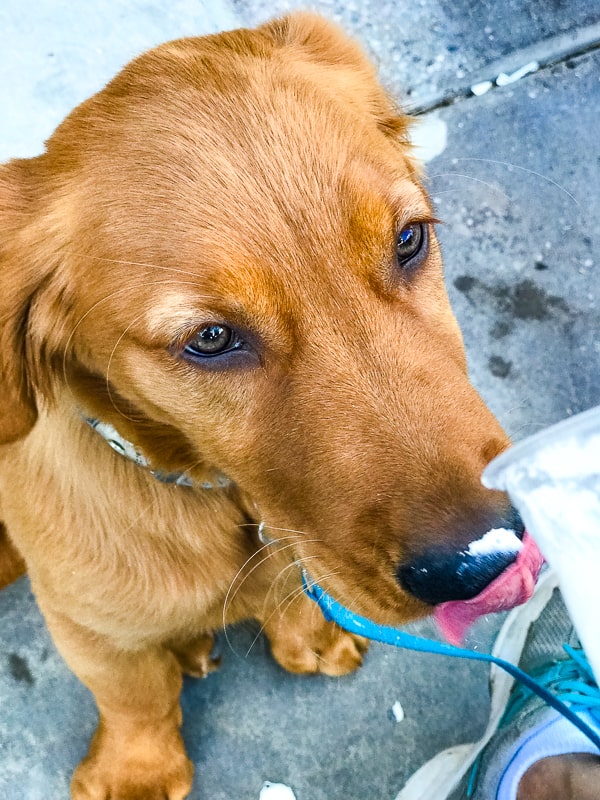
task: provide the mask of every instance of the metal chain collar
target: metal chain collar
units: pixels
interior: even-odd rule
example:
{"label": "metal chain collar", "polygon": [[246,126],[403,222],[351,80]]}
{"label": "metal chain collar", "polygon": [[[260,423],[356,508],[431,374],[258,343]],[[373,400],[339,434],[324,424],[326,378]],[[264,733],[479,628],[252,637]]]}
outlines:
{"label": "metal chain collar", "polygon": [[214,482],[206,481],[197,484],[184,472],[167,473],[161,470],[153,470],[149,461],[134,445],[123,437],[119,433],[112,425],[90,417],[84,416],[85,422],[104,439],[113,450],[125,458],[146,469],[161,483],[172,484],[185,487],[196,486],[203,489],[223,489],[232,485],[232,481],[224,475],[218,475]]}

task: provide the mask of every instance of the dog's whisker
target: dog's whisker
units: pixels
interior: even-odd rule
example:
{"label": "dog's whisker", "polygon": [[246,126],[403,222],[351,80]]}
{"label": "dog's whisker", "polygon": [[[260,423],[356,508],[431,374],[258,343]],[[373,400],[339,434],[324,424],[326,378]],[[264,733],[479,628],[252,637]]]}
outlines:
{"label": "dog's whisker", "polygon": [[[487,187],[494,192],[504,197],[507,201],[512,202],[512,198],[502,189],[498,185],[482,179],[475,176],[453,171],[454,172],[447,172],[439,173],[429,176],[429,180],[431,181],[438,178],[451,177],[455,177],[464,178],[483,185]],[[451,189],[449,190],[434,191],[434,194],[442,194],[448,191],[456,191]]]}
{"label": "dog's whisker", "polygon": [[[318,560],[318,556],[306,556],[294,562],[294,566],[298,567],[299,569],[304,570],[307,562],[310,561]],[[287,603],[282,612],[281,608],[286,601],[284,597],[277,605],[273,613],[277,611],[284,615],[286,614],[291,603]],[[336,576],[340,572],[339,571],[331,571],[319,576],[320,581]],[[300,589],[303,591],[305,587],[301,586]]]}
{"label": "dog's whisker", "polygon": [[[240,568],[231,582],[229,587],[223,604],[222,617],[222,627],[225,640],[229,648],[234,654],[238,655],[228,635],[227,626],[227,612],[229,607],[234,600],[246,580],[254,571],[262,566],[270,558],[276,554],[293,546],[293,544],[285,546],[276,550],[269,550],[266,548],[271,548],[273,544],[265,544],[248,558]],[[235,591],[230,597],[233,587],[238,579],[245,569],[255,558],[261,556],[260,561],[246,574],[244,574]],[[296,561],[292,561],[284,569],[288,566],[294,566]],[[293,537],[285,537],[289,539]]]}
{"label": "dog's whisker", "polygon": [[[431,190],[431,194],[435,200],[443,195],[452,194],[458,194],[462,197],[464,193],[464,189],[459,187],[450,188],[441,190]],[[450,224],[448,222],[444,222],[445,226]],[[509,202],[513,201],[509,198],[508,198]]]}
{"label": "dog's whisker", "polygon": [[[272,613],[276,611],[285,616],[296,597],[293,597],[282,610],[282,606],[286,602],[286,598],[284,598],[277,604],[277,608]],[[319,576],[319,581],[325,581],[330,578],[334,578],[341,573],[338,569],[330,572],[326,572],[322,575]],[[302,559],[302,561],[298,563],[304,568],[306,562],[316,559],[318,556],[308,556]],[[304,590],[304,586],[298,587],[297,596],[299,596]]]}
{"label": "dog's whisker", "polygon": [[[274,593],[277,583],[282,580],[285,573],[293,569],[300,570],[304,568],[304,564],[306,561],[318,559],[318,557],[313,555],[303,558],[302,560],[298,559],[291,562],[281,569],[273,581],[267,592],[263,601],[263,614],[266,613],[266,609],[270,596]],[[281,604],[285,602],[286,598],[283,598],[277,605],[275,609],[276,612]],[[294,586],[294,590],[298,588]],[[268,619],[272,618],[270,615]]]}
{"label": "dog's whisker", "polygon": [[[278,531],[298,534],[304,536],[311,535],[311,532],[294,529],[279,527],[268,525],[266,529],[273,531]],[[319,539],[314,539],[311,541],[322,541]]]}
{"label": "dog's whisker", "polygon": [[[281,546],[276,549],[271,549],[277,540],[272,544],[264,545],[251,555],[238,570],[236,574],[230,583],[223,605],[222,619],[224,629],[226,625],[227,610],[237,595],[246,580],[271,557],[284,551],[294,547],[295,542]],[[247,568],[255,558],[262,556],[260,560],[247,572]],[[243,576],[236,587],[234,591],[234,587],[240,576]],[[294,537],[285,537],[288,539]]]}
{"label": "dog's whisker", "polygon": [[118,408],[114,400],[110,384],[109,374],[114,356],[119,345],[132,326],[141,318],[145,315],[144,311],[132,319],[127,327],[123,331],[118,338],[115,343],[110,354],[106,370],[106,388],[108,397],[113,408],[120,416],[131,421],[135,421],[135,419],[125,414],[122,410]]}
{"label": "dog's whisker", "polygon": [[[249,646],[245,654],[245,658],[247,658],[265,630],[268,623],[278,611],[276,607],[261,624],[258,631]],[[303,587],[295,587],[292,591],[288,593],[284,599],[284,601],[291,597],[291,599],[286,608],[286,612],[293,601],[303,592]]]}
{"label": "dog's whisker", "polygon": [[164,279],[150,282],[146,281],[121,287],[104,296],[90,306],[75,324],[67,340],[65,349],[68,350],[68,347],[77,329],[88,316],[101,305],[113,299],[123,293],[129,293],[134,290],[150,286],[169,285],[196,285],[196,282],[180,281]]}
{"label": "dog's whisker", "polygon": [[[224,602],[223,611],[223,620],[225,624],[227,608],[234,600],[246,580],[269,559],[276,555],[293,548],[297,542],[293,541],[291,543],[280,546],[275,550],[273,546],[276,542],[264,545],[248,558],[242,567],[240,568],[231,582]],[[261,556],[261,559],[249,571],[247,568],[256,556]],[[242,576],[234,591],[233,588],[240,577]],[[285,537],[289,539],[293,537]],[[279,541],[285,541],[284,539]]]}
{"label": "dog's whisker", "polygon": [[487,158],[471,156],[464,156],[462,157],[445,157],[439,161],[449,161],[456,163],[465,161],[479,163],[486,163],[518,170],[539,178],[554,186],[569,197],[579,209],[581,205],[575,196],[570,192],[561,184],[544,174],[532,169],[513,162]]}
{"label": "dog's whisker", "polygon": [[529,434],[536,431],[544,429],[548,427],[550,423],[541,421],[529,421],[520,425],[514,433],[524,433]]}
{"label": "dog's whisker", "polygon": [[151,281],[145,281],[135,285],[129,285],[115,290],[94,303],[78,320],[73,327],[67,339],[63,350],[62,365],[62,372],[64,381],[67,388],[71,389],[69,379],[67,367],[67,360],[73,339],[78,329],[88,316],[101,306],[123,293],[128,293],[136,289],[150,286],[169,285],[192,285],[196,286],[196,282],[186,282],[169,280]]}
{"label": "dog's whisker", "polygon": [[502,418],[507,419],[517,412],[524,410],[527,406],[523,403],[517,403],[502,413],[502,417],[499,417],[500,421],[503,422]]}
{"label": "dog's whisker", "polygon": [[135,528],[141,519],[153,508],[157,505],[159,498],[155,496],[140,512],[132,521],[128,526],[124,528],[124,533],[128,533]]}
{"label": "dog's whisker", "polygon": [[[296,599],[302,595],[305,588],[301,585],[295,587],[284,597],[280,600],[271,612],[266,619],[262,620],[259,630],[250,645],[245,655],[247,658],[256,643],[264,632],[271,619],[277,614],[284,616],[288,613],[290,607]],[[299,568],[299,563],[293,562],[281,570],[269,591],[272,591],[274,583],[280,579],[284,572],[293,567]],[[315,555],[302,559],[302,566],[307,561],[318,558]],[[327,573],[322,579],[326,579],[339,574],[338,572]],[[265,605],[268,596],[265,599]],[[285,608],[281,608],[285,605]]]}
{"label": "dog's whisker", "polygon": [[[288,572],[292,570],[300,570],[299,561],[293,561],[281,568],[273,580],[263,599],[263,609],[261,617],[261,626],[257,636],[259,636],[274,614],[278,612],[281,606],[291,595],[296,593],[300,589],[304,588],[301,586],[295,585],[275,606],[267,618],[265,618],[266,610],[269,603],[269,598],[273,595],[276,590],[277,584],[283,580]],[[317,556],[310,556],[305,560],[314,560]]]}
{"label": "dog's whisker", "polygon": [[100,262],[126,266],[134,266],[159,270],[197,278],[197,274],[191,271],[178,268],[169,267],[165,265],[156,264],[152,262],[126,260],[124,259],[117,259],[80,253],[77,257],[89,260],[102,261]]}
{"label": "dog's whisker", "polygon": [[[284,616],[288,611],[290,607],[298,595],[299,596],[304,590],[304,586],[299,586],[297,592],[297,593],[285,606],[282,610],[281,608],[286,602],[286,598],[283,598],[278,605],[276,610]],[[339,574],[338,570],[333,572],[326,573],[320,577],[319,580],[326,580]],[[319,557],[314,556],[304,557],[304,559],[296,565],[304,568],[306,562],[310,560],[314,560]]]}

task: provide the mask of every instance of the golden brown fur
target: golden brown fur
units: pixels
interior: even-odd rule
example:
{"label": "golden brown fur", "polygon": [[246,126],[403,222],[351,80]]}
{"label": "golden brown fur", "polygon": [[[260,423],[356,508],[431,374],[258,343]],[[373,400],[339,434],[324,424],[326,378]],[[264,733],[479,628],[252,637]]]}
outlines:
{"label": "golden brown fur", "polygon": [[[26,562],[36,596],[60,652],[95,696],[102,718],[89,754],[74,774],[73,798],[184,798],[192,775],[179,735],[181,670],[207,674],[212,633],[226,623],[253,616],[263,624],[278,662],[292,671],[343,674],[359,665],[364,644],[327,623],[301,592],[295,558],[342,601],[382,622],[396,624],[429,612],[429,607],[399,587],[394,568],[418,546],[457,539],[459,527],[496,511],[506,500],[480,486],[481,468],[508,443],[502,430],[468,382],[461,337],[446,297],[431,210],[406,141],[407,119],[397,112],[359,49],[334,27],[311,15],[297,15],[257,29],[169,43],[133,61],[107,88],[75,110],[50,139],[42,157],[0,166],[0,516]],[[206,322],[225,322],[244,332],[250,351],[234,365],[194,364],[181,355],[186,343]],[[161,484],[146,470],[118,456],[82,421],[82,412],[112,424],[162,471],[186,471],[197,484],[189,488]],[[396,232],[415,220],[431,229],[426,262],[411,274],[393,264]],[[265,550],[256,537],[260,519],[280,544]],[[234,482],[229,488],[205,490],[198,485],[222,473]],[[6,582],[20,571],[14,555],[0,577]]]}

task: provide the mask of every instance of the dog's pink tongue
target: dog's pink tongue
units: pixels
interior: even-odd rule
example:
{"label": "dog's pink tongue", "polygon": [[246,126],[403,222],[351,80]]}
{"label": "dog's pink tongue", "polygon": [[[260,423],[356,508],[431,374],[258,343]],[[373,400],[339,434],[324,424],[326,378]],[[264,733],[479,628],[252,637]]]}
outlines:
{"label": "dog's pink tongue", "polygon": [[464,601],[449,601],[435,607],[434,618],[442,634],[449,643],[461,645],[468,629],[480,616],[490,613],[508,610],[527,601],[533,593],[544,559],[533,539],[525,532],[521,548],[517,558],[508,568],[475,597]]}

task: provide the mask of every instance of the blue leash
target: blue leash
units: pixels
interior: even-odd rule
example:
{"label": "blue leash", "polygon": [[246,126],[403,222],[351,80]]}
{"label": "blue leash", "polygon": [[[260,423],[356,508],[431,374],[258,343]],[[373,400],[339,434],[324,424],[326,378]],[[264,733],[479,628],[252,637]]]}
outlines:
{"label": "blue leash", "polygon": [[348,632],[382,643],[410,650],[487,662],[495,664],[524,685],[572,723],[600,750],[600,736],[579,717],[565,704],[521,669],[509,662],[494,656],[415,636],[389,626],[379,625],[366,618],[352,612],[340,604],[329,595],[303,571],[302,576],[305,593],[318,605],[326,619],[334,622]]}

